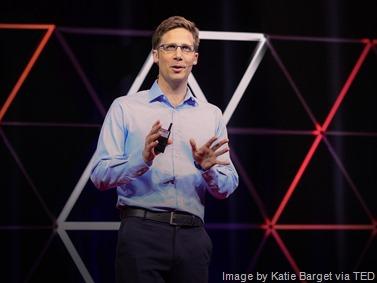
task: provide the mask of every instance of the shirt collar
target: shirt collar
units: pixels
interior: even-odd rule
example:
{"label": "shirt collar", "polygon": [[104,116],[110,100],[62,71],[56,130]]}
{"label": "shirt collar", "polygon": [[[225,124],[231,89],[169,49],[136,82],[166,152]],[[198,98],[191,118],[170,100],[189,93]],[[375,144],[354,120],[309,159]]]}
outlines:
{"label": "shirt collar", "polygon": [[[168,101],[166,97],[160,88],[156,80],[152,86],[149,92],[149,102],[151,103],[157,101],[162,102],[166,102]],[[192,106],[197,106],[198,102],[197,98],[194,96],[189,87],[186,95],[182,104],[186,104]]]}

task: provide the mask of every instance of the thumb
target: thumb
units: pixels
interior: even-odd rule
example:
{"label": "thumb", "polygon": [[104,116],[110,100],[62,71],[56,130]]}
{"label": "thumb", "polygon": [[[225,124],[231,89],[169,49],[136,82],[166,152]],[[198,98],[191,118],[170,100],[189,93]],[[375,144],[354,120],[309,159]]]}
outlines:
{"label": "thumb", "polygon": [[193,152],[197,151],[197,150],[196,141],[195,143],[194,139],[191,138],[189,141]]}

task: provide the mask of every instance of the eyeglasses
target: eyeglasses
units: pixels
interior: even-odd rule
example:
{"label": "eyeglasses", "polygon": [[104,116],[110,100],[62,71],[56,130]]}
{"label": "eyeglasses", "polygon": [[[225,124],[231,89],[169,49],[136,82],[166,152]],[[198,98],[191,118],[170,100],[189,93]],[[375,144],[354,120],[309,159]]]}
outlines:
{"label": "eyeglasses", "polygon": [[174,43],[169,43],[171,44],[161,44],[158,48],[162,49],[165,52],[169,53],[176,52],[179,46],[182,52],[187,54],[195,52],[195,50],[194,46],[188,45],[186,44],[178,45]]}

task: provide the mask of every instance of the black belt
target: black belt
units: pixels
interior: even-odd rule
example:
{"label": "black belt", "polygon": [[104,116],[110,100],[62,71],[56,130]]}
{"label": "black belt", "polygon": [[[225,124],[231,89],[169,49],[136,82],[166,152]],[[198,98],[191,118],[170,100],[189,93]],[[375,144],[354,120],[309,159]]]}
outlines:
{"label": "black belt", "polygon": [[202,220],[198,217],[194,215],[177,211],[164,212],[160,212],[148,210],[140,208],[129,207],[122,206],[120,209],[120,213],[121,219],[128,217],[137,217],[156,221],[160,222],[167,223],[174,226],[202,226],[203,224]]}

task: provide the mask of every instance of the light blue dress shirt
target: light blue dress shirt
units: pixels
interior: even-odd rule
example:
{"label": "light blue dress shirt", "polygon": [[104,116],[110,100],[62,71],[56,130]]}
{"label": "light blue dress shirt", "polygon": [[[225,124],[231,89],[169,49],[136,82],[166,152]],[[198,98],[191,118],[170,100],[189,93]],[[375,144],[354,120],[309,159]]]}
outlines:
{"label": "light blue dress shirt", "polygon": [[[189,91],[180,105],[173,107],[155,81],[151,89],[115,99],[110,108],[104,121],[99,138],[97,148],[92,160],[91,179],[97,188],[101,190],[117,187],[118,198],[117,206],[135,206],[157,211],[175,210],[189,212],[204,219],[204,209],[205,195],[207,191],[215,197],[221,199],[228,197],[238,186],[238,175],[230,159],[229,153],[224,154],[218,158],[230,161],[230,165],[216,165],[206,171],[202,171],[195,166],[189,141],[192,137],[199,147],[208,141],[211,137],[216,136],[220,140],[228,137],[220,108],[198,99]],[[158,154],[151,164],[147,164],[142,157],[145,142],[145,138],[150,131],[152,126],[158,119],[166,130],[171,122],[173,124],[170,137],[174,143],[167,146],[164,153]]]}

